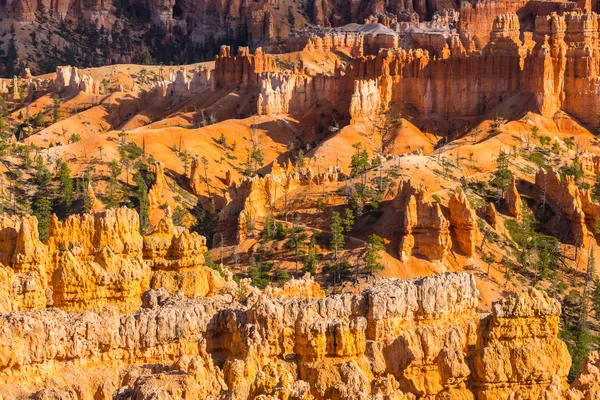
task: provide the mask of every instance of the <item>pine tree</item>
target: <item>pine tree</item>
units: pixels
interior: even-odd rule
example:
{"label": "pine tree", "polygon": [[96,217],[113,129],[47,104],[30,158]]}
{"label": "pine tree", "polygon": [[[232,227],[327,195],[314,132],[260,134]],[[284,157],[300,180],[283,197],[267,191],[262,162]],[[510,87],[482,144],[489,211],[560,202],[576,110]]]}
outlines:
{"label": "pine tree", "polygon": [[33,200],[33,212],[38,221],[38,225],[39,237],[41,241],[45,241],[48,237],[52,212],[52,205],[50,197],[51,196],[49,184],[50,184],[51,176],[50,172],[45,165],[41,156],[38,156],[36,160],[36,168],[35,181],[38,187]]}
{"label": "pine tree", "polygon": [[348,233],[351,232],[354,226],[355,221],[354,214],[351,208],[346,208],[345,211],[345,217],[343,221],[345,231]]}
{"label": "pine tree", "polygon": [[[210,199],[210,208],[207,210],[203,209],[198,213],[197,220],[196,224],[192,228],[192,230],[208,238],[212,238],[215,234],[217,230],[219,217],[219,212],[216,207],[214,199]],[[208,240],[208,244],[210,248],[212,241]]]}
{"label": "pine tree", "polygon": [[372,276],[383,269],[382,258],[381,254],[385,249],[384,243],[382,238],[374,234],[371,234],[368,239],[368,242],[366,247],[365,262],[365,268],[368,273]]}
{"label": "pine tree", "polygon": [[71,214],[71,208],[73,200],[73,180],[71,176],[71,172],[67,164],[63,162],[60,167],[60,194],[61,200],[65,207],[66,212],[67,216]]}
{"label": "pine tree", "polygon": [[269,213],[266,217],[263,228],[262,234],[266,240],[273,240],[275,236],[274,221],[273,215]]}
{"label": "pine tree", "polygon": [[497,168],[495,173],[495,177],[490,181],[490,184],[498,188],[500,197],[503,198],[505,193],[505,190],[512,176],[512,173],[509,168],[509,154],[502,150],[501,150],[497,158],[496,157]]}
{"label": "pine tree", "polygon": [[590,287],[594,277],[595,259],[593,246],[589,249],[588,262],[584,282],[583,292],[580,306],[579,319],[576,327],[575,336],[575,342],[572,348],[572,363],[568,378],[572,382],[580,371],[582,365],[590,351],[591,337],[588,326],[589,308]]}
{"label": "pine tree", "polygon": [[315,250],[316,244],[313,236],[310,241],[308,252],[307,252],[303,268],[302,267],[302,272],[306,273],[307,271],[313,275],[317,272],[318,264],[316,249]]}
{"label": "pine tree", "polygon": [[34,215],[37,217],[38,223],[39,239],[42,241],[46,241],[49,235],[51,215],[52,215],[52,207],[47,188],[40,188],[34,197],[33,204]]}
{"label": "pine tree", "polygon": [[591,294],[591,298],[592,306],[594,310],[595,317],[600,320],[600,279],[596,278],[595,280],[594,278],[594,288]]}
{"label": "pine tree", "polygon": [[[365,172],[370,166],[368,153],[366,150],[362,150],[362,143],[358,142],[352,146],[356,149],[356,153],[352,156],[351,161],[350,167],[351,171],[351,176],[356,176],[360,174]],[[365,180],[363,183],[367,182],[366,181],[366,175],[363,179]]]}
{"label": "pine tree", "polygon": [[295,269],[295,273],[299,272],[298,271],[298,267],[300,250],[300,246],[302,245],[306,235],[302,234],[302,230],[299,226],[299,215],[296,211],[292,217],[292,224],[291,235],[290,239],[286,243],[286,248],[294,249]]}
{"label": "pine tree", "polygon": [[135,183],[137,187],[136,194],[137,199],[139,204],[140,228],[140,232],[145,233],[149,225],[149,211],[148,190],[145,182],[142,176],[137,170],[133,177]]}
{"label": "pine tree", "polygon": [[595,181],[591,192],[592,199],[595,201],[600,201],[600,173],[597,173],[595,177]]}
{"label": "pine tree", "polygon": [[83,201],[83,212],[88,213],[91,211],[91,207],[92,205],[88,190],[87,191],[88,186],[91,182],[92,179],[91,174],[91,168],[87,168],[85,172],[82,180],[80,180],[78,189],[80,196]]}
{"label": "pine tree", "polygon": [[221,133],[218,139],[217,138],[217,142],[221,147],[224,152],[225,151],[227,150],[227,142],[224,133]]}
{"label": "pine tree", "polygon": [[113,159],[109,164],[110,173],[108,185],[108,192],[107,196],[106,205],[109,208],[115,208],[119,206],[119,201],[120,197],[119,190],[120,185],[118,179],[118,178],[122,171],[117,161]]}
{"label": "pine tree", "polygon": [[56,123],[60,118],[60,109],[61,101],[60,96],[56,93],[53,97],[53,108],[52,112],[53,122]]}
{"label": "pine tree", "polygon": [[334,260],[337,261],[338,259],[338,253],[344,248],[345,242],[345,238],[343,234],[344,229],[341,218],[339,212],[333,212],[331,216],[330,231],[332,236],[330,241],[330,245],[331,249],[334,253]]}
{"label": "pine tree", "polygon": [[249,276],[253,285],[261,289],[263,289],[268,285],[271,280],[271,276],[270,273],[273,268],[273,262],[265,262],[258,265],[253,265],[249,268],[248,273]]}

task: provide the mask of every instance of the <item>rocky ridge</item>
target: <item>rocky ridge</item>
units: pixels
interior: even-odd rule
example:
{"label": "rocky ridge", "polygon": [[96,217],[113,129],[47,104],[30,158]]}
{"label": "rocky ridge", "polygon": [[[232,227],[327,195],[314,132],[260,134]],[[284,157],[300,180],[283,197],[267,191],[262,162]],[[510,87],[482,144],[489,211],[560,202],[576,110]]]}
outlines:
{"label": "rocky ridge", "polygon": [[586,246],[588,237],[591,233],[598,217],[600,216],[600,204],[592,199],[590,190],[580,190],[576,185],[572,176],[565,176],[563,179],[558,172],[553,169],[541,169],[536,173],[535,182],[537,187],[542,195],[541,201],[546,204],[552,207],[559,215],[557,223],[559,223],[561,218],[565,218],[569,223],[569,229],[563,233],[567,239],[581,246]]}
{"label": "rocky ridge", "polygon": [[399,252],[402,259],[406,260],[413,255],[417,255],[432,261],[443,261],[454,246],[456,251],[469,257],[475,255],[475,248],[481,238],[475,211],[471,206],[463,191],[459,188],[451,198],[446,208],[432,198],[424,186],[413,184],[410,180],[401,182],[396,196],[393,201],[393,207],[399,211],[402,237]]}
{"label": "rocky ridge", "polygon": [[139,217],[135,210],[123,208],[102,211],[90,214],[74,215],[61,222],[54,216],[51,221],[49,236],[45,243],[39,242],[37,218],[30,216],[17,217],[1,216],[0,244],[3,256],[1,261],[2,278],[7,291],[1,302],[2,312],[21,310],[44,309],[52,306],[67,310],[99,309],[107,305],[123,311],[135,311],[141,304],[141,294],[149,288],[165,288],[171,293],[182,291],[187,297],[203,297],[224,286],[223,279],[214,271],[204,266],[203,254],[207,251],[205,239],[197,234],[173,226],[169,215],[160,221],[152,234],[144,237],[140,234]]}
{"label": "rocky ridge", "polygon": [[[127,399],[150,399],[159,394],[165,399],[206,397],[243,399],[263,395],[279,398],[353,398],[387,396],[404,399],[434,396],[445,398],[539,398],[575,398],[596,393],[598,385],[595,367],[597,356],[592,354],[574,385],[569,389],[565,379],[571,362],[565,344],[557,338],[560,307],[557,301],[534,289],[511,295],[494,304],[491,314],[477,314],[478,293],[473,276],[465,273],[450,273],[412,280],[383,279],[361,293],[318,298],[296,297],[303,292],[290,288],[313,284],[310,279],[290,282],[281,289],[283,293],[291,291],[293,297],[281,297],[253,291],[239,301],[231,302],[231,295],[219,295],[211,299],[184,299],[168,295],[163,289],[144,293],[144,308],[133,314],[50,311],[18,312],[2,316],[0,372],[0,392],[5,393],[24,389],[25,382],[46,394],[95,393],[94,399],[110,399],[116,392]],[[77,382],[51,381],[47,371],[67,371],[60,361],[66,357],[84,373],[96,373],[96,379]],[[97,371],[98,366],[109,366],[107,370]]]}

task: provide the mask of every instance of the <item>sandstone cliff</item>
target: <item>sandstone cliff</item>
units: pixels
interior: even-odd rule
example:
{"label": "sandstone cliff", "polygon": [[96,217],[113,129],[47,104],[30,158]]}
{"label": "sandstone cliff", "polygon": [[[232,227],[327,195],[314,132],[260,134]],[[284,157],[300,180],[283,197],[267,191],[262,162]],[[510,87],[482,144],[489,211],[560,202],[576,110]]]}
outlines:
{"label": "sandstone cliff", "polygon": [[[372,56],[354,57],[347,67],[339,66],[333,76],[311,74],[304,70],[262,74],[257,81],[261,91],[258,102],[258,114],[304,113],[320,101],[327,101],[354,121],[361,121],[360,109],[371,110],[376,105],[384,109],[392,103],[412,105],[418,113],[426,115],[441,115],[453,118],[469,118],[483,113],[511,96],[524,93],[534,97],[538,112],[547,117],[553,117],[557,111],[564,110],[590,126],[597,126],[598,89],[595,83],[599,74],[596,67],[598,55],[593,51],[598,34],[597,13],[579,12],[547,13],[531,17],[526,23],[534,26],[534,47],[529,49],[521,40],[521,19],[514,13],[492,14],[486,38],[490,41],[479,50],[471,50],[472,46],[468,34],[458,35],[442,47],[438,58],[422,48],[408,50],[387,48]],[[422,47],[439,48],[424,41]]]}
{"label": "sandstone cliff", "polygon": [[[594,397],[598,387],[597,355],[591,355],[571,389],[565,382],[570,363],[566,345],[557,338],[560,304],[535,288],[509,296],[494,305],[491,314],[477,314],[478,294],[473,277],[465,273],[436,275],[409,281],[385,278],[361,293],[338,295],[320,299],[298,298],[280,299],[253,292],[244,302],[231,303],[229,296],[218,296],[212,299],[187,300],[152,291],[145,293],[145,307],[135,314],[97,313],[66,313],[60,310],[12,313],[1,317],[0,381],[3,393],[27,393],[34,390],[64,398],[70,393],[94,394],[94,398],[109,399],[118,391],[134,394],[136,399],[217,397],[243,399],[261,395],[287,399],[384,397],[405,399],[418,398],[542,398],[576,396]],[[80,375],[95,378],[74,380],[55,378],[70,370],[72,365]],[[61,362],[67,357],[71,366]]]}
{"label": "sandstone cliff", "polygon": [[221,46],[220,54],[216,57],[214,75],[215,83],[216,87],[233,86],[244,84],[256,87],[259,85],[259,74],[266,72],[273,72],[277,70],[273,57],[264,53],[260,47],[256,49],[255,54],[251,54],[247,47],[238,47],[238,56],[233,56],[229,46]]}
{"label": "sandstone cliff", "polygon": [[476,246],[480,239],[480,234],[475,211],[471,206],[464,192],[459,188],[455,194],[451,197],[448,205],[449,213],[449,220],[452,232],[454,233],[456,239],[453,242],[459,252],[470,257],[475,254]]}
{"label": "sandstone cliff", "polygon": [[541,169],[536,173],[535,182],[541,197],[542,202],[549,205],[555,209],[559,214],[560,219],[565,218],[569,223],[569,230],[563,233],[564,237],[571,240],[578,245],[585,245],[589,231],[586,221],[592,226],[598,216],[600,216],[600,204],[596,203],[592,201],[589,192],[581,192],[576,185],[572,176],[566,176],[562,179],[558,172],[552,169]]}
{"label": "sandstone cliff", "polygon": [[135,311],[142,303],[141,294],[149,288],[164,288],[171,293],[180,291],[188,297],[202,297],[214,294],[225,287],[224,280],[216,272],[205,267],[203,255],[207,250],[205,239],[197,234],[173,226],[169,214],[160,222],[152,235],[144,237],[140,234],[139,217],[135,210],[122,208],[81,215],[73,215],[62,221],[52,217],[49,237],[45,244],[38,240],[37,220],[33,217],[15,217],[1,216],[0,221],[0,245],[2,252],[0,263],[0,277],[8,289],[7,293],[0,297],[0,310],[6,312],[17,310],[43,309],[52,306],[67,310],[99,309],[107,305],[123,311]]}
{"label": "sandstone cliff", "polygon": [[67,91],[72,95],[82,92],[82,93],[98,95],[99,93],[99,83],[91,76],[87,74],[80,74],[79,68],[67,66],[58,66],[56,72],[54,83],[56,90],[61,91]]}
{"label": "sandstone cliff", "polygon": [[8,312],[19,309],[44,309],[47,303],[46,292],[49,277],[52,271],[51,262],[47,249],[39,240],[38,226],[37,219],[33,216],[25,216],[21,217],[2,215],[0,219],[0,278],[6,291],[0,298],[0,312]]}
{"label": "sandstone cliff", "polygon": [[515,217],[518,222],[522,222],[523,213],[522,208],[522,201],[519,193],[516,186],[516,178],[513,176],[505,194],[504,199],[510,216]]}
{"label": "sandstone cliff", "polygon": [[451,251],[470,257],[476,255],[476,247],[481,238],[476,212],[471,206],[463,190],[458,187],[446,206],[433,199],[424,186],[414,184],[409,180],[402,180],[400,184],[397,194],[392,203],[393,207],[399,211],[398,221],[402,235],[399,251],[400,258],[405,261],[412,256],[422,257],[431,261],[443,261]]}
{"label": "sandstone cliff", "polygon": [[226,205],[220,214],[217,231],[213,239],[213,243],[221,243],[221,238],[227,243],[239,243],[250,237],[257,235],[261,232],[268,214],[275,217],[276,213],[276,201],[285,198],[286,194],[300,185],[300,178],[298,174],[288,169],[281,168],[275,159],[271,173],[264,177],[256,177],[244,178],[241,182],[232,184],[226,194]]}
{"label": "sandstone cliff", "polygon": [[403,217],[401,223],[403,235],[399,251],[401,259],[405,260],[413,255],[422,256],[429,260],[442,260],[446,257],[452,246],[452,241],[450,235],[450,224],[447,218],[442,213],[441,205],[431,198],[424,187],[412,185],[410,181],[401,181],[398,192],[393,204],[396,209],[401,210]]}

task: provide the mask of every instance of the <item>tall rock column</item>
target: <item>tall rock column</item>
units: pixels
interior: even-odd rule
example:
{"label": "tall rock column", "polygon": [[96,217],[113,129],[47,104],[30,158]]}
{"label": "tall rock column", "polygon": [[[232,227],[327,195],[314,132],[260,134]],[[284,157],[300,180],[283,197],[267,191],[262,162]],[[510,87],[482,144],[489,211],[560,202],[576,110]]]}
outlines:
{"label": "tall rock column", "polygon": [[519,193],[516,186],[516,180],[514,176],[513,176],[507,190],[505,194],[505,200],[507,207],[509,215],[516,218],[519,223],[522,222],[522,201]]}
{"label": "tall rock column", "polygon": [[414,186],[410,181],[402,181],[393,204],[394,208],[401,210],[403,214],[402,227],[403,236],[399,250],[402,259],[405,260],[414,255],[422,256],[431,261],[439,261],[444,259],[448,253],[452,245],[449,228],[450,224],[442,212],[440,205],[431,199],[424,186]]}
{"label": "tall rock column", "polygon": [[351,120],[351,124],[367,121],[377,115],[381,110],[380,97],[376,80],[356,80],[354,83],[354,92],[351,99],[349,112]]}
{"label": "tall rock column", "polygon": [[546,398],[540,394],[552,384],[558,386],[560,392],[568,387],[566,380],[571,364],[571,360],[566,344],[557,337],[559,330],[559,317],[561,310],[559,302],[542,291],[530,289],[516,295],[512,295],[493,304],[491,317],[483,321],[482,334],[475,349],[474,368],[475,391],[477,398],[494,399],[523,398],[533,399]]}
{"label": "tall rock column", "polygon": [[537,16],[535,22],[535,47],[525,61],[525,71],[522,84],[524,88],[534,94],[539,106],[541,115],[551,118],[560,109],[564,98],[564,74],[566,67],[566,56],[567,46],[564,40],[566,29],[565,18],[555,13],[548,16]]}
{"label": "tall rock column", "polygon": [[450,199],[448,207],[449,211],[450,230],[453,231],[456,240],[453,243],[459,252],[471,258],[475,253],[477,244],[480,238],[480,232],[477,223],[477,217],[475,211],[470,205],[465,193],[459,188],[455,194]]}

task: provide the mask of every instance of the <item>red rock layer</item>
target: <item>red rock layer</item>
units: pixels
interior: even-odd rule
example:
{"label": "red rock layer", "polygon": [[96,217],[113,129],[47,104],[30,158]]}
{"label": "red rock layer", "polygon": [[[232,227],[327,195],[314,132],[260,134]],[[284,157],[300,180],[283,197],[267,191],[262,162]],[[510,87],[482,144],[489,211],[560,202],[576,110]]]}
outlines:
{"label": "red rock layer", "polygon": [[259,74],[266,72],[272,72],[277,70],[273,57],[264,54],[261,48],[256,49],[255,54],[251,54],[247,47],[238,47],[238,56],[232,56],[230,46],[221,46],[220,54],[215,60],[215,69],[213,78],[217,87],[230,86],[244,84],[259,87]]}
{"label": "red rock layer", "polygon": [[510,0],[485,0],[477,2],[462,2],[460,6],[460,15],[458,27],[459,32],[468,31],[476,42],[479,48],[483,48],[490,38],[496,16],[508,13],[514,13],[518,15],[520,23],[523,27],[530,27],[532,26],[536,16],[544,16],[552,14],[554,12],[562,14],[566,12],[573,11],[577,8],[577,4],[572,2],[536,1],[518,0],[514,1]]}
{"label": "red rock layer", "polygon": [[355,57],[347,68],[337,68],[334,76],[312,76],[304,73],[262,74],[259,79],[261,90],[258,103],[258,114],[305,112],[319,101],[327,100],[340,111],[348,110],[349,118],[360,117],[358,108],[348,101],[358,93],[354,82],[375,80],[380,97],[379,103],[384,110],[391,102],[412,104],[419,113],[427,115],[436,114],[454,118],[466,118],[480,115],[509,97],[521,93],[532,94],[542,115],[552,118],[558,110],[563,110],[589,125],[596,126],[599,101],[597,80],[600,76],[600,50],[596,46],[599,35],[598,14],[577,12],[563,15],[538,16],[535,21],[535,47],[529,51],[519,40],[519,26],[515,14],[500,15],[496,18],[491,35],[492,41],[481,51],[434,57],[424,50],[383,49],[375,56]]}

